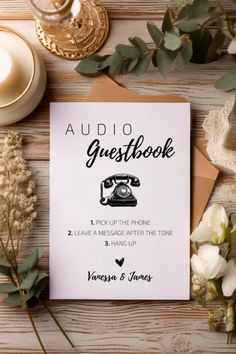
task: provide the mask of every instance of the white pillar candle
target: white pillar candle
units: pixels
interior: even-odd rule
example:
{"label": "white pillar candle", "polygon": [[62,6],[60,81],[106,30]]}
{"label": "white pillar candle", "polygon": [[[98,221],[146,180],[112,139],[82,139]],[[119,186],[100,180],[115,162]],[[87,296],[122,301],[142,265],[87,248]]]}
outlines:
{"label": "white pillar candle", "polygon": [[12,65],[12,59],[9,53],[5,50],[1,48],[0,49],[0,92],[4,90],[8,89],[9,85],[11,81],[11,75],[13,74]]}
{"label": "white pillar candle", "polygon": [[0,25],[0,125],[7,125],[15,122],[29,115],[36,107],[42,98],[46,85],[46,70],[43,62],[36,51],[24,37],[10,28]]}
{"label": "white pillar candle", "polygon": [[21,38],[13,33],[9,32],[0,31],[0,107],[6,105],[15,100],[26,90],[32,78],[34,67],[33,54],[26,42]]}

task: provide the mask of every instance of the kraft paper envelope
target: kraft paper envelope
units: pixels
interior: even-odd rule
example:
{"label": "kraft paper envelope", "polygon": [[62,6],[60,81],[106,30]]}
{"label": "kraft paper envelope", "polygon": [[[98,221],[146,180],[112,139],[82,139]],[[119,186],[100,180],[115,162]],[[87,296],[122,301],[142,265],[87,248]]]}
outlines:
{"label": "kraft paper envelope", "polygon": [[[192,189],[191,212],[191,225],[193,230],[197,226],[200,220],[213,189],[217,176],[219,172],[205,157],[195,146],[193,146],[192,153]],[[105,75],[102,75],[95,80],[95,82],[90,91],[87,101],[92,102],[96,101],[107,102],[184,102],[188,101],[184,97],[178,96],[147,96],[134,93],[119,85]]]}

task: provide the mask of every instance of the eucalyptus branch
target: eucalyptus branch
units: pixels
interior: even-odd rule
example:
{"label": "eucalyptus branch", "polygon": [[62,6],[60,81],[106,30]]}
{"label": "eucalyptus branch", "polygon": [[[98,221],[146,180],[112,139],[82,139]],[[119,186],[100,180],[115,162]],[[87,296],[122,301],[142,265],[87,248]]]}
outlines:
{"label": "eucalyptus branch", "polygon": [[[227,40],[229,54],[236,54],[236,45],[235,32],[228,14],[220,3],[216,3],[213,7],[208,0],[194,0],[181,8],[171,7],[166,9],[161,28],[151,22],[147,22],[147,29],[153,41],[151,50],[150,43],[145,42],[142,38],[135,36],[129,38],[130,44],[119,44],[115,47],[115,51],[111,54],[101,56],[94,54],[85,59],[81,60],[75,69],[79,73],[87,75],[94,74],[106,73],[111,76],[133,72],[138,76],[145,74],[152,63],[160,72],[164,77],[170,72],[172,64],[179,52],[185,64],[190,62],[200,64],[204,64],[212,62],[221,58],[225,51],[223,47]],[[215,88],[227,91],[236,88],[236,69],[215,82]],[[212,24],[216,27],[216,31],[209,28]]]}

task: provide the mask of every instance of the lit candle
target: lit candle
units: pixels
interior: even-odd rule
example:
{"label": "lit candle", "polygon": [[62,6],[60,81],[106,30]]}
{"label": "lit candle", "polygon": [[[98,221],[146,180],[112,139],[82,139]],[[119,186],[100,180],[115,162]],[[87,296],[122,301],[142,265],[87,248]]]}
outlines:
{"label": "lit candle", "polygon": [[11,89],[12,79],[13,70],[12,65],[12,59],[9,53],[5,50],[1,48],[0,49],[0,92],[2,92]]}
{"label": "lit candle", "polygon": [[42,98],[46,84],[46,72],[45,67],[42,61],[39,57],[36,51],[23,36],[11,29],[0,25],[0,125],[10,124],[23,118],[30,114],[39,103]]}
{"label": "lit candle", "polygon": [[33,68],[33,58],[32,53],[30,49],[24,41],[13,33],[9,32],[0,31],[0,106],[5,105],[17,99],[26,89],[31,79]]}

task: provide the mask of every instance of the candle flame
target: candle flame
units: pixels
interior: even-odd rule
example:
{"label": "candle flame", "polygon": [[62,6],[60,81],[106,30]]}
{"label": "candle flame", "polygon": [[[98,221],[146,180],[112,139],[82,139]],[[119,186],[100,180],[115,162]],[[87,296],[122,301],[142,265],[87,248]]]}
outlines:
{"label": "candle flame", "polygon": [[0,84],[4,82],[6,80],[10,73],[12,69],[12,61],[11,57],[7,51],[3,49],[0,48]]}

